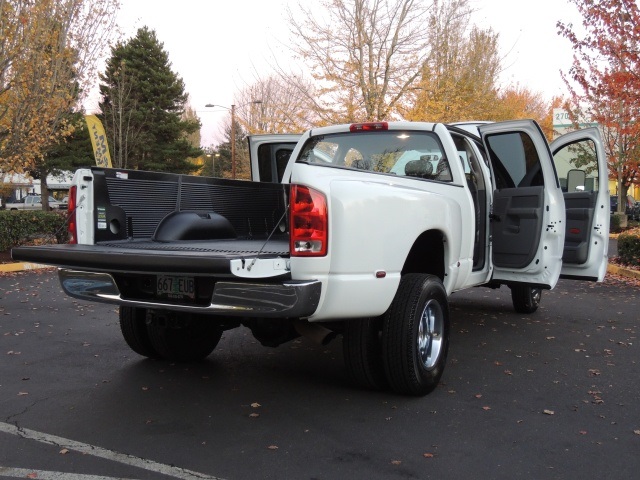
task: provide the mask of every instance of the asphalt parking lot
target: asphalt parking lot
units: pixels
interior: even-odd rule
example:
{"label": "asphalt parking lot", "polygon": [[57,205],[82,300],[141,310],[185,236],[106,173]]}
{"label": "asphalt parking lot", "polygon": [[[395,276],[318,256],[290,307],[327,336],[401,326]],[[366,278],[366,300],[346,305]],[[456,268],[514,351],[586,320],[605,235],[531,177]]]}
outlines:
{"label": "asphalt parking lot", "polygon": [[344,375],[340,338],[325,348],[300,339],[273,350],[260,346],[244,328],[227,332],[216,351],[203,363],[184,365],[144,359],[129,351],[120,335],[114,306],[83,303],[62,295],[54,272],[44,270],[0,276],[0,478],[69,478],[74,480],[137,479],[270,479],[293,478],[325,479],[452,478],[634,478],[640,466],[640,377],[638,332],[640,316],[638,284],[612,275],[602,284],[562,281],[556,289],[544,293],[541,309],[529,317],[512,312],[508,290],[475,289],[452,295],[452,346],[441,386],[424,399],[354,389]]}

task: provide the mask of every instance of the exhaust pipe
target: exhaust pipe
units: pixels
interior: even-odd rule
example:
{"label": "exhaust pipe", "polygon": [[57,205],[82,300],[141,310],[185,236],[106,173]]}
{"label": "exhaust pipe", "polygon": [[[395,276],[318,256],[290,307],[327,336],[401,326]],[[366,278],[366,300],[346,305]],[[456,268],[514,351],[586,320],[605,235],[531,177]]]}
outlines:
{"label": "exhaust pipe", "polygon": [[337,335],[335,332],[318,324],[310,323],[307,321],[298,320],[293,322],[295,330],[301,335],[309,339],[315,343],[324,346],[331,342]]}

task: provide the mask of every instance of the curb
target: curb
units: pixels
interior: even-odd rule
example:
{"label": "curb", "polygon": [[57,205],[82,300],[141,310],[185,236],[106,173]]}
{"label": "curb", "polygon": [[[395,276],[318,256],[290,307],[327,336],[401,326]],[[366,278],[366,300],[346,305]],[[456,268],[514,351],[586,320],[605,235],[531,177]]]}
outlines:
{"label": "curb", "polygon": [[7,273],[24,271],[40,269],[47,268],[54,268],[52,266],[33,263],[19,262],[15,262],[17,263],[0,264],[0,273]]}
{"label": "curb", "polygon": [[628,269],[629,268],[620,267],[616,265],[608,264],[607,269],[607,273],[634,279],[640,280],[640,271]]}

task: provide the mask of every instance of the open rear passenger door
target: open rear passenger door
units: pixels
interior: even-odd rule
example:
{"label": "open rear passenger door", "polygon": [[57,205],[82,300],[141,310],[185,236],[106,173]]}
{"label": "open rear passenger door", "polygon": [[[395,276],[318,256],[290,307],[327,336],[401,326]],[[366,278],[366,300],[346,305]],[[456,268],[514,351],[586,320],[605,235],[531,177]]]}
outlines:
{"label": "open rear passenger door", "polygon": [[563,264],[561,278],[602,281],[606,272],[607,265],[610,215],[607,162],[599,130],[595,128],[589,128],[566,134],[552,142],[551,149],[563,193],[566,212],[566,230],[563,253]]}
{"label": "open rear passenger door", "polygon": [[252,181],[266,182],[271,183],[282,183],[282,178],[290,157],[301,135],[299,134],[267,134],[263,135],[252,135],[248,137],[251,171]]}
{"label": "open rear passenger door", "polygon": [[565,230],[565,214],[562,193],[554,168],[548,144],[538,124],[530,119],[481,125],[478,127],[486,149],[493,175],[493,191],[492,210],[490,214],[491,252],[494,269],[492,280],[506,284],[524,284],[544,288],[554,288],[560,275]]}

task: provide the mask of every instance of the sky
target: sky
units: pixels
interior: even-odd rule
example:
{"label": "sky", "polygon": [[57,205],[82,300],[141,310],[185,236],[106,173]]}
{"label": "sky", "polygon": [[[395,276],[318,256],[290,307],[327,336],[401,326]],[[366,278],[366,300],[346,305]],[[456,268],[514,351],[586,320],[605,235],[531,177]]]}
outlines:
{"label": "sky", "polygon": [[[202,122],[202,147],[222,142],[222,121],[228,113],[224,108],[205,108],[206,103],[230,107],[235,92],[252,83],[257,76],[268,72],[275,59],[287,62],[289,57],[286,45],[289,40],[289,31],[285,15],[287,5],[295,6],[297,0],[123,0],[118,19],[124,40],[133,37],[138,28],[146,26],[154,30],[168,53],[172,68],[184,81],[191,105],[196,111]],[[570,42],[557,34],[556,24],[558,20],[580,26],[581,19],[575,7],[566,0],[469,0],[473,8],[472,22],[482,27],[492,27],[500,36],[500,47],[506,68],[501,79],[501,83],[516,83],[543,94],[548,98],[566,93],[559,71],[567,71],[573,58]]]}

